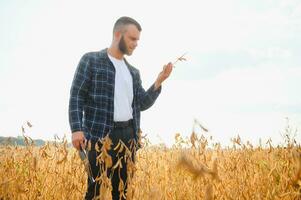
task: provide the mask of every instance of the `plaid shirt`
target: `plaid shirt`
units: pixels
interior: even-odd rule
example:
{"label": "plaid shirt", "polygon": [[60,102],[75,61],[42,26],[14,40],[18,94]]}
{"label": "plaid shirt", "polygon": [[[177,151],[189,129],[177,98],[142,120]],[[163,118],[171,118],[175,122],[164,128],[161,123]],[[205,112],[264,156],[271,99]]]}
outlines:
{"label": "plaid shirt", "polygon": [[[87,139],[96,139],[101,138],[112,131],[113,127],[114,99],[115,75],[115,69],[107,54],[107,48],[98,52],[94,52],[86,53],[81,59],[77,67],[72,84],[70,93],[69,110],[69,121],[72,133],[76,131],[83,131]],[[146,91],[143,89],[140,77],[139,70],[132,66],[125,60],[127,66],[132,76],[133,82],[133,94],[134,94],[132,106],[133,110],[133,116],[135,135],[137,140],[137,134],[140,127],[140,112],[145,110],[152,106],[159,95],[161,91],[161,87],[154,91],[154,84]]]}

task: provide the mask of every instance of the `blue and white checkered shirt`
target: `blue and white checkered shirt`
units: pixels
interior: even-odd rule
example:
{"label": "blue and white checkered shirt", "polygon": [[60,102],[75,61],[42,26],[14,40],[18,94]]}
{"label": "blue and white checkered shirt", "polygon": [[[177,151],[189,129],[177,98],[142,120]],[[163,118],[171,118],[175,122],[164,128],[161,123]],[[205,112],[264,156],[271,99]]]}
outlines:
{"label": "blue and white checkered shirt", "polygon": [[[113,125],[114,99],[115,69],[107,54],[107,49],[104,49],[98,52],[94,52],[86,53],[81,59],[77,67],[72,84],[70,93],[69,110],[69,121],[72,133],[76,131],[83,131],[87,139],[99,138],[103,137],[112,131]],[[161,87],[154,91],[154,84],[146,91],[143,89],[140,77],[139,70],[135,68],[127,62],[126,63],[133,79],[133,90],[134,96],[132,105],[133,111],[134,128],[136,137],[139,129],[140,129],[140,112],[145,110],[152,106],[159,95],[161,91]]]}

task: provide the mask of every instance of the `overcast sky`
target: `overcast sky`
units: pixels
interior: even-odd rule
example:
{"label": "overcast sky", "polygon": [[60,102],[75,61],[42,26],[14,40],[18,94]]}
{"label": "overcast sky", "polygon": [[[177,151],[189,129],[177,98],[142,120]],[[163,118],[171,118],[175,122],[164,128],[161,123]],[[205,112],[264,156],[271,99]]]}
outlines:
{"label": "overcast sky", "polygon": [[[61,136],[65,134],[70,138],[70,131],[68,121],[68,109],[69,93],[73,76],[77,65],[82,55],[87,52],[100,50],[109,46],[112,38],[112,27],[117,18],[124,15],[133,17],[142,24],[142,31],[138,48],[128,60],[140,70],[145,90],[153,83],[164,64],[187,52],[187,61],[177,64],[170,78],[164,83],[161,94],[153,107],[142,113],[141,127],[153,143],[160,142],[173,143],[175,133],[179,132],[185,136],[190,135],[195,117],[210,131],[206,135],[212,135],[215,140],[227,145],[231,138],[239,134],[244,141],[249,140],[255,144],[261,137],[264,141],[271,137],[275,144],[282,141],[280,133],[284,130],[287,116],[292,127],[301,128],[301,96],[300,92],[301,80],[301,0],[258,0],[242,1],[238,0],[214,1],[138,1],[77,1],[53,0],[49,1],[33,0],[22,1],[10,0],[1,0],[0,5],[0,89],[1,93],[0,104],[0,136],[16,136],[21,134],[21,126],[28,120],[35,126],[27,130],[27,134],[33,138],[52,139],[54,134]],[[300,131],[296,139],[301,139]]]}

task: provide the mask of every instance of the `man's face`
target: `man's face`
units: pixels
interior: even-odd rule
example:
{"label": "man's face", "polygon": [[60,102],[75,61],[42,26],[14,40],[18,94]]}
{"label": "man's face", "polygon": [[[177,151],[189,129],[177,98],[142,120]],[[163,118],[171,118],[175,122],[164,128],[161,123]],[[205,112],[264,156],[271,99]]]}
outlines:
{"label": "man's face", "polygon": [[127,55],[131,55],[136,47],[137,47],[139,38],[140,38],[140,33],[136,26],[134,25],[128,25],[125,29],[125,30],[121,35],[121,37],[118,44],[119,49],[123,54]]}

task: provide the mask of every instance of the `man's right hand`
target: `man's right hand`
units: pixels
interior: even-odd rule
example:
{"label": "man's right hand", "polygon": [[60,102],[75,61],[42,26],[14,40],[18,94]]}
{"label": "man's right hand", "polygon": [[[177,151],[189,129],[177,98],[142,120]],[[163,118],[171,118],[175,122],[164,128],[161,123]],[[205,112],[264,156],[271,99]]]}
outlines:
{"label": "man's right hand", "polygon": [[72,135],[72,143],[74,147],[78,150],[80,150],[80,146],[83,149],[85,149],[86,143],[85,136],[84,138],[84,133],[81,131],[75,131],[77,132],[73,132]]}

